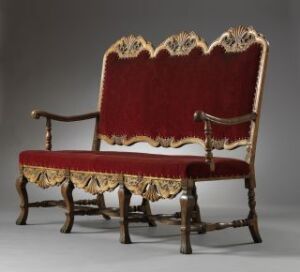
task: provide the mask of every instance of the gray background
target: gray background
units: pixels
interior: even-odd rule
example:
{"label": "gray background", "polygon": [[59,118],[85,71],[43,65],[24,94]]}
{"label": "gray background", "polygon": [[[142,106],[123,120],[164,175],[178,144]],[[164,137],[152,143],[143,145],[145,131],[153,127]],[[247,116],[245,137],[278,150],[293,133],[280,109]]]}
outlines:
{"label": "gray background", "polygon": [[[268,0],[246,1],[190,1],[158,0],[146,1],[46,0],[0,0],[0,85],[0,178],[0,209],[4,213],[9,210],[16,211],[18,201],[14,186],[18,171],[18,154],[20,150],[44,148],[44,122],[31,120],[29,113],[36,108],[42,109],[61,114],[78,114],[96,110],[102,58],[106,48],[123,35],[140,34],[156,45],[170,35],[184,30],[197,32],[210,43],[231,26],[240,25],[253,25],[256,30],[264,34],[270,43],[270,53],[262,112],[256,163],[258,212],[267,216],[276,211],[287,215],[299,207],[300,184],[298,166],[299,119],[300,36],[299,1],[275,1]],[[203,209],[230,207],[246,207],[246,193],[241,182],[219,182],[198,184],[198,191]],[[80,123],[70,124],[54,123],[53,128],[53,139],[54,149],[90,149],[93,126],[93,122],[85,121]],[[190,145],[178,150],[152,148],[145,144],[138,144],[129,149],[134,151],[185,154],[201,154],[200,146]],[[44,192],[33,186],[29,187],[30,199],[58,198],[60,193],[57,189],[50,189]],[[160,212],[168,206],[175,210],[178,206],[178,201],[161,201],[152,206]],[[116,205],[117,200],[115,192],[107,196],[109,205]],[[103,144],[102,150],[128,150],[128,148],[113,147]],[[79,197],[90,197],[80,191],[75,193]],[[234,151],[234,156],[242,157],[242,151]]]}

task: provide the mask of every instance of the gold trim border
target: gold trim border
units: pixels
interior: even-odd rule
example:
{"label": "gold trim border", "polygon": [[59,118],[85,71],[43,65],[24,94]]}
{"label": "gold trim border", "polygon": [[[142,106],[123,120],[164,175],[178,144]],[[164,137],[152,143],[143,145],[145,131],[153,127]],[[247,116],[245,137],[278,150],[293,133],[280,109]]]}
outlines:
{"label": "gold trim border", "polygon": [[[199,144],[203,147],[205,147],[205,143],[203,139],[195,137],[188,137],[178,140],[173,137],[168,138],[158,137],[154,139],[148,136],[135,136],[128,139],[125,135],[117,136],[118,135],[113,135],[110,137],[106,135],[102,134],[98,134],[99,139],[104,140],[109,144],[114,145],[122,145],[129,146],[134,144],[138,142],[146,142],[155,148],[160,146],[165,147],[170,147],[177,148],[182,146],[188,144],[194,143]],[[221,149],[232,150],[241,146],[245,146],[250,145],[249,139],[240,139],[236,141],[230,142],[226,139],[213,139],[213,148],[221,150]]]}
{"label": "gold trim border", "polygon": [[[112,53],[117,53],[120,58],[133,58],[138,56],[140,52],[147,51],[152,59],[156,57],[159,52],[166,49],[172,56],[177,56],[188,55],[193,48],[198,47],[202,49],[204,54],[208,54],[217,46],[222,46],[226,53],[236,53],[246,51],[254,42],[262,46],[262,52],[260,61],[255,94],[253,108],[253,112],[257,113],[257,120],[251,122],[250,129],[250,134],[249,138],[243,139],[239,139],[229,142],[228,139],[215,139],[213,149],[225,149],[229,150],[237,148],[241,146],[248,146],[247,157],[247,161],[253,163],[255,156],[255,151],[257,138],[259,117],[261,105],[263,84],[265,75],[265,71],[269,44],[262,34],[258,33],[252,26],[239,26],[230,28],[208,46],[204,39],[199,36],[194,32],[183,32],[169,37],[156,48],[153,47],[151,43],[147,41],[141,36],[137,36],[131,35],[127,37],[123,37],[117,41],[105,52],[103,60],[100,85],[99,98],[99,110],[101,113],[101,107],[105,77],[106,65],[107,56]],[[124,135],[113,135],[111,136],[99,134],[98,138],[105,141],[110,144],[131,145],[138,142],[146,142],[155,147],[161,146],[166,147],[179,147],[186,144],[197,143],[204,146],[204,139],[196,137],[187,137],[176,141],[173,137],[165,138],[157,137],[155,140],[148,136],[140,135],[134,137],[128,138]]]}

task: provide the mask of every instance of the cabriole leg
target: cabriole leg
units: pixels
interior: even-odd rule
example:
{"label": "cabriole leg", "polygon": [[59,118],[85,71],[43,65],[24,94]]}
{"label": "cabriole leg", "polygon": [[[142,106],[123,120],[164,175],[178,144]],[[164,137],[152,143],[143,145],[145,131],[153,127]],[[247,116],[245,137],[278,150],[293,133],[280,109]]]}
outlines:
{"label": "cabriole leg", "polygon": [[65,222],[60,231],[63,233],[69,233],[71,232],[74,221],[74,205],[72,193],[74,186],[72,182],[68,181],[66,182],[64,182],[61,187],[61,193],[64,200],[66,212],[65,214],[66,216]]}
{"label": "cabriole leg", "polygon": [[195,205],[195,199],[193,195],[193,189],[194,183],[190,180],[185,180],[187,181],[183,181],[183,192],[180,198],[181,212],[181,245],[180,252],[184,254],[191,254],[192,250],[190,240],[190,227],[191,223],[192,211]]}
{"label": "cabriole leg", "polygon": [[248,190],[248,201],[249,209],[250,209],[248,217],[249,221],[249,229],[254,242],[257,243],[261,243],[262,239],[259,232],[257,215],[256,210],[255,188],[256,186],[255,177],[254,174],[249,178],[245,178],[245,185]]}
{"label": "cabriole leg", "polygon": [[20,212],[19,216],[16,221],[16,224],[19,225],[26,225],[26,223],[28,215],[28,196],[26,188],[27,180],[24,176],[20,176],[17,180],[16,183],[16,187],[20,200]]}
{"label": "cabriole leg", "polygon": [[129,207],[131,196],[131,192],[125,187],[123,183],[120,183],[119,188],[118,195],[119,199],[120,215],[120,242],[124,244],[128,244],[131,243],[128,226],[128,215]]}
{"label": "cabriole leg", "polygon": [[[104,194],[98,194],[97,197],[97,204],[100,210],[102,210],[106,208],[104,196]],[[110,220],[111,218],[110,216],[103,214],[102,213],[103,218],[107,220]]]}
{"label": "cabriole leg", "polygon": [[150,205],[149,200],[143,198],[141,206],[142,206],[144,213],[146,216],[148,220],[148,224],[151,228],[152,227],[156,226],[155,220],[151,218],[152,214]]}

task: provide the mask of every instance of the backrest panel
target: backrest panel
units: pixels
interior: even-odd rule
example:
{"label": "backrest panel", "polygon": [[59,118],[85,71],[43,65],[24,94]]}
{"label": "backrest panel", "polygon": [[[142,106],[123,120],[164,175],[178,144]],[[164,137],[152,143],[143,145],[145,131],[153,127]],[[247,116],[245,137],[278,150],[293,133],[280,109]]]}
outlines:
{"label": "backrest panel", "polygon": [[[197,109],[219,117],[233,117],[242,115],[252,112],[256,93],[261,58],[263,50],[262,44],[250,39],[243,47],[239,47],[227,38],[222,37],[208,48],[203,40],[193,33],[183,33],[167,39],[162,45],[155,50],[140,37],[136,38],[132,37],[130,46],[129,37],[125,46],[124,41],[118,44],[118,50],[123,48],[124,54],[112,49],[107,52],[104,61],[104,75],[102,79],[101,118],[98,129],[99,137],[109,142],[128,145],[140,141],[146,141],[155,146],[178,146],[191,142],[204,142],[203,124],[193,122],[193,114]],[[225,140],[227,145],[238,142],[242,144],[248,142],[250,135],[250,123],[229,127],[217,125],[212,128],[216,146],[219,139],[223,146]]]}

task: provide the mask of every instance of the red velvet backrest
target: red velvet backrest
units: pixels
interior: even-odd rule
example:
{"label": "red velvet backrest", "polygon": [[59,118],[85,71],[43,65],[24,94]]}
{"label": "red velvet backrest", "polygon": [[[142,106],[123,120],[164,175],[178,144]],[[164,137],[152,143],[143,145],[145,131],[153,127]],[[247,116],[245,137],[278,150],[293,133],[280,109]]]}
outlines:
{"label": "red velvet backrest", "polygon": [[[193,115],[196,110],[200,110],[212,115],[226,118],[235,117],[259,110],[262,79],[268,44],[263,37],[255,32],[252,28],[240,27],[230,29],[208,47],[204,41],[194,33],[182,33],[170,37],[155,49],[141,37],[125,37],[115,43],[105,54],[103,66],[100,97],[100,120],[98,129],[99,137],[112,144],[122,144],[129,145],[136,142],[145,141],[154,146],[171,146],[176,147],[183,144],[195,142],[202,143],[204,139],[203,124],[193,122]],[[251,122],[245,124],[233,126],[213,125],[213,134],[216,147],[223,148],[246,144],[251,136]]]}

